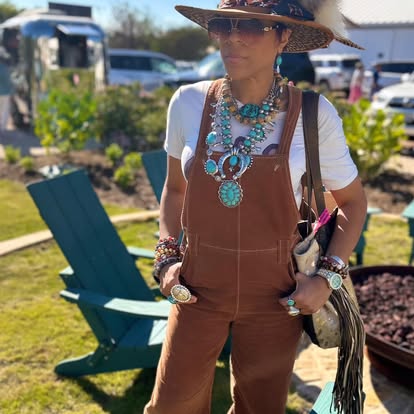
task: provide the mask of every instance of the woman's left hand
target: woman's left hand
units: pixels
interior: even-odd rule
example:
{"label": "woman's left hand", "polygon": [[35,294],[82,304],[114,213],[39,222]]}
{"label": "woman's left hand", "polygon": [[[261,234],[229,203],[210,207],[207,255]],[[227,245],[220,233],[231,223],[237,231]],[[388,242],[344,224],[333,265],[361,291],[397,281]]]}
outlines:
{"label": "woman's left hand", "polygon": [[279,303],[287,309],[289,309],[288,300],[291,299],[295,301],[294,307],[300,310],[301,315],[308,315],[317,312],[327,301],[332,291],[329,287],[327,282],[322,276],[315,276],[311,277],[299,272],[295,274],[296,284],[296,288],[294,292],[287,297],[279,299]]}

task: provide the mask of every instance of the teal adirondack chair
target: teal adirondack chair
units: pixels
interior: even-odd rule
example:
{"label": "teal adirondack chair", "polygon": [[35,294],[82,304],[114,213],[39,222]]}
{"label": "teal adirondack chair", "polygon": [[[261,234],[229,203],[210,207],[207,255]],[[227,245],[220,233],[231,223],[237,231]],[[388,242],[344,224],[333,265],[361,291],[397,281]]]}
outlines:
{"label": "teal adirondack chair", "polygon": [[159,204],[162,192],[166,176],[167,170],[167,155],[164,149],[148,151],[142,154],[142,161],[145,169],[152,188]]}
{"label": "teal adirondack chair", "polygon": [[28,185],[28,190],[55,239],[70,265],[59,274],[67,287],[59,293],[67,301],[77,304],[97,339],[99,344],[95,351],[79,358],[62,361],[54,368],[58,374],[72,377],[137,368],[156,367],[165,333],[167,319],[171,304],[167,300],[155,301],[156,292],[150,289],[144,280],[135,264],[135,259],[139,257],[153,258],[153,252],[135,248],[128,250],[120,238],[100,202],[85,171],[79,170],[68,174]]}

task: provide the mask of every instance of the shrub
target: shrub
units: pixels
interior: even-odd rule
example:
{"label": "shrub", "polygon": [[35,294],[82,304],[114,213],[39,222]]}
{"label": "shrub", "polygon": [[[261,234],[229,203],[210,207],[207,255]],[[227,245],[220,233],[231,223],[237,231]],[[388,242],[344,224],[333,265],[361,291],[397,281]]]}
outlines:
{"label": "shrub", "polygon": [[132,152],[125,156],[124,160],[124,164],[133,171],[135,172],[141,168],[142,166],[142,158],[140,153],[136,152]]}
{"label": "shrub", "polygon": [[406,138],[404,128],[404,116],[399,114],[387,114],[383,111],[372,111],[370,101],[363,99],[352,105],[349,105],[348,110],[344,110],[343,121],[344,131],[351,155],[358,168],[362,181],[370,180],[380,173],[386,161],[393,155],[399,152],[400,148],[400,141]]}
{"label": "shrub", "polygon": [[136,83],[131,85],[111,86],[107,87],[103,92],[97,95],[98,102],[96,116],[96,124],[99,139],[105,147],[115,142],[120,145],[123,149],[135,151],[144,151],[161,147],[164,140],[166,123],[166,116],[168,103],[172,95],[173,91],[168,88],[161,88],[152,94],[144,94],[139,84]]}
{"label": "shrub", "polygon": [[114,143],[110,145],[105,149],[105,154],[106,156],[110,161],[113,166],[117,164],[122,157],[123,155],[123,151],[121,147],[116,143]]}
{"label": "shrub", "polygon": [[6,162],[10,164],[14,164],[17,163],[21,156],[21,152],[19,148],[16,148],[10,145],[6,145],[4,149],[5,153],[5,158]]}
{"label": "shrub", "polygon": [[126,190],[132,187],[135,181],[135,175],[133,171],[128,167],[124,165],[118,168],[117,168],[114,174],[114,181],[124,190]]}
{"label": "shrub", "polygon": [[20,160],[19,164],[23,169],[26,173],[30,173],[34,172],[35,168],[35,165],[33,157],[29,156],[25,156]]}
{"label": "shrub", "polygon": [[55,146],[61,151],[66,154],[73,150],[79,150],[83,149],[88,139],[95,137],[95,127],[94,118],[96,110],[96,102],[91,92],[75,91],[64,92],[56,89],[52,89],[46,98],[39,102],[37,116],[35,120],[35,133],[41,140],[41,144],[47,148]]}

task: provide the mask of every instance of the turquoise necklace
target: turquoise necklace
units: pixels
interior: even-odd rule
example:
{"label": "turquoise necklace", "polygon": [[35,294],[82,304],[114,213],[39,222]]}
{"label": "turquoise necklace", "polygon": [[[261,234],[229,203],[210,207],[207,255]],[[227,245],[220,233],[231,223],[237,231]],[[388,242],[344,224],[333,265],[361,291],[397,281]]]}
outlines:
{"label": "turquoise necklace", "polygon": [[[239,110],[236,100],[232,95],[230,79],[226,77],[223,83],[221,95],[217,103],[212,105],[215,109],[215,113],[211,115],[213,119],[211,132],[206,136],[207,152],[207,159],[204,164],[205,172],[213,177],[220,184],[218,192],[219,199],[225,207],[233,208],[239,205],[243,197],[243,190],[238,180],[245,173],[247,169],[252,167],[253,161],[252,153],[257,152],[260,143],[266,139],[266,133],[275,125],[272,121],[279,111],[280,97],[283,87],[280,76],[275,75],[273,85],[267,98],[263,101],[261,106],[250,104],[244,105]],[[237,146],[233,139],[231,128],[231,117],[242,123],[251,125],[251,130]],[[211,158],[215,146],[222,146],[225,150],[218,162]],[[226,166],[230,176],[225,172]]]}

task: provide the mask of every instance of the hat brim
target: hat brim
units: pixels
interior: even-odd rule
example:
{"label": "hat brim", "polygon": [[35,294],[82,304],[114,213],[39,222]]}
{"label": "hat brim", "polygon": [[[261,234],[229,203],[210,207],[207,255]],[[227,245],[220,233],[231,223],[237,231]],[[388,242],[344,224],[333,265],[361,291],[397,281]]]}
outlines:
{"label": "hat brim", "polygon": [[216,17],[250,18],[277,22],[281,23],[292,30],[289,40],[283,52],[297,53],[304,52],[326,47],[335,39],[349,46],[361,49],[363,48],[344,37],[338,36],[329,28],[313,21],[300,21],[286,16],[254,12],[252,7],[240,7],[228,9],[204,9],[179,5],[174,7],[180,14],[204,28],[207,29],[209,20]]}

